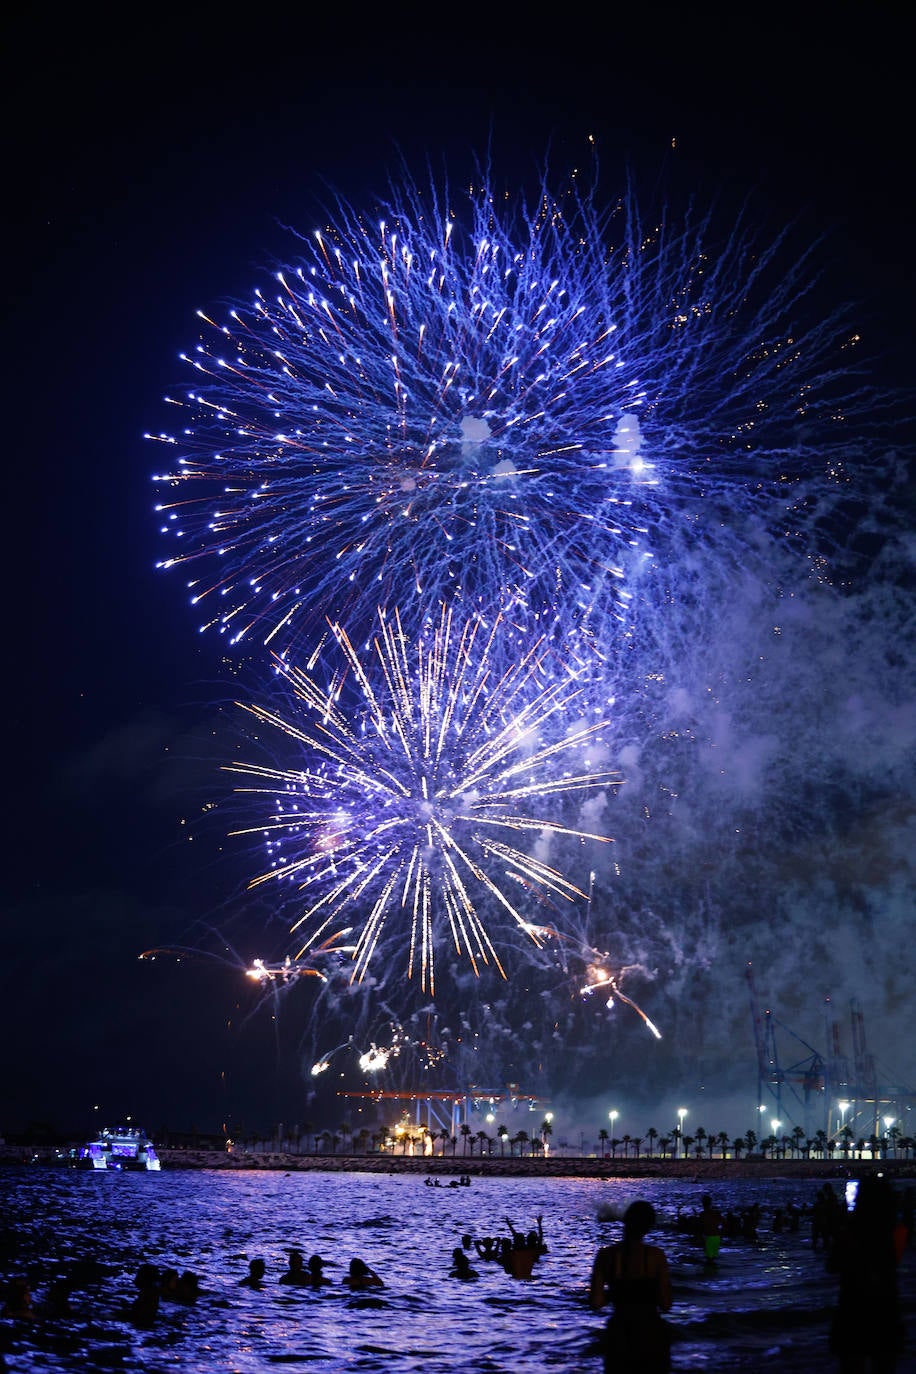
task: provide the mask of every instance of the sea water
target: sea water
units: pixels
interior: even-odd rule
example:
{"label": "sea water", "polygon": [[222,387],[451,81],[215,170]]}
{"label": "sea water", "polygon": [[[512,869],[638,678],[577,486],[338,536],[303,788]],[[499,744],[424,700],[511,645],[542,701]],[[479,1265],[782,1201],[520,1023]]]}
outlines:
{"label": "sea water", "polygon": [[[531,1368],[556,1374],[601,1374],[598,1340],[604,1322],[586,1303],[589,1274],[596,1249],[619,1238],[622,1211],[637,1197],[649,1198],[658,1212],[658,1229],[648,1238],[665,1249],[673,1276],[673,1368],[684,1371],[769,1370],[797,1374],[836,1369],[827,1341],[837,1286],[804,1218],[798,1232],[773,1230],[774,1209],[791,1203],[808,1208],[821,1182],[724,1180],[710,1187],[719,1210],[740,1211],[755,1202],[763,1209],[758,1241],[726,1241],[713,1267],[677,1219],[698,1209],[707,1184],[678,1180],[606,1180],[473,1177],[470,1186],[427,1186],[422,1176],[355,1172],[170,1171],[154,1174],[84,1172],[35,1166],[0,1169],[0,1269],[4,1281],[19,1274],[29,1279],[38,1316],[33,1322],[0,1320],[0,1353],[10,1371],[218,1371],[259,1374],[282,1367],[315,1371],[402,1371],[406,1374],[502,1374]],[[540,1214],[548,1248],[528,1281],[511,1278],[499,1265],[470,1256],[479,1278],[465,1282],[448,1277],[453,1249],[466,1237],[498,1236],[534,1227]],[[193,1307],[163,1302],[150,1330],[137,1330],[127,1319],[137,1268],[142,1261],[200,1275],[202,1293]],[[909,1342],[898,1374],[916,1370],[916,1247],[909,1247],[898,1273]],[[278,1284],[293,1248],[326,1258],[331,1284],[317,1291]],[[53,1278],[76,1273],[70,1316],[41,1316],[42,1302]],[[384,1290],[355,1295],[341,1282],[354,1255],[362,1258],[384,1278]],[[266,1260],[265,1287],[255,1291],[238,1285],[256,1255]]]}

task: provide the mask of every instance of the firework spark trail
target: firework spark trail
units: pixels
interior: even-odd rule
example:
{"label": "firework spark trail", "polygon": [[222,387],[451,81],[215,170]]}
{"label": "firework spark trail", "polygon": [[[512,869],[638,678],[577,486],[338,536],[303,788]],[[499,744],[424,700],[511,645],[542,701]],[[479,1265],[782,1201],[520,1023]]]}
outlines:
{"label": "firework spark trail", "polygon": [[544,182],[534,202],[499,205],[492,181],[483,176],[453,209],[448,189],[397,187],[376,223],[339,203],[333,225],[302,244],[300,263],[278,273],[276,295],[262,293],[220,325],[202,314],[203,338],[187,361],[200,379],[181,400],[181,433],[153,435],[177,453],[161,477],[163,532],[176,546],[161,566],[185,566],[193,599],[234,643],[252,632],[282,648],[299,645],[323,614],[361,626],[375,604],[428,607],[458,595],[489,612],[499,603],[536,620],[619,608],[625,571],[664,544],[667,527],[688,523],[695,543],[711,541],[739,556],[740,538],[731,528],[743,511],[791,524],[797,482],[845,443],[844,420],[862,404],[843,313],[800,327],[815,271],[805,257],[786,266],[782,241],[759,246],[742,221],[719,241],[709,215],[643,221],[633,194],[605,208],[576,182],[555,196]]}
{"label": "firework spark trail", "polygon": [[[312,676],[278,659],[278,672],[292,690],[295,714],[248,705],[244,708],[258,721],[285,733],[304,752],[305,767],[278,767],[255,762],[234,764],[227,770],[255,780],[256,786],[241,789],[248,799],[268,798],[268,818],[234,833],[267,835],[271,867],[251,884],[288,881],[305,892],[305,908],[292,929],[307,928],[312,945],[331,923],[345,921],[356,930],[353,979],[362,981],[395,916],[399,941],[405,921],[409,932],[407,973],[433,992],[436,933],[443,920],[457,954],[467,954],[474,969],[491,964],[505,976],[483,913],[498,909],[537,943],[536,933],[507,890],[507,881],[551,899],[571,901],[586,894],[537,854],[524,852],[515,836],[606,839],[544,813],[547,804],[620,783],[618,775],[591,768],[588,752],[599,753],[604,720],[569,728],[565,723],[579,696],[574,673],[548,674],[544,647],[536,643],[512,668],[502,670],[494,644],[501,626],[484,631],[479,620],[459,625],[446,607],[415,643],[406,635],[398,615],[380,612],[372,653],[365,663],[340,625],[330,626],[345,667],[324,690]],[[347,674],[352,709],[340,703]]]}

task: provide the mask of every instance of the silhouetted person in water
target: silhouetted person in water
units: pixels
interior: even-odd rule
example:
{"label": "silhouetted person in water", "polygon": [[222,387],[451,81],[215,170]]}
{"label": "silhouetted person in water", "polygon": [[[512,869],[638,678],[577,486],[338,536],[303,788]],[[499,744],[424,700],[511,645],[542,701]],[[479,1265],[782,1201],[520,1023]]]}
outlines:
{"label": "silhouetted person in water", "polygon": [[598,1249],[593,1268],[590,1286],[590,1304],[597,1312],[610,1301],[615,1309],[607,1327],[605,1342],[605,1370],[614,1374],[667,1374],[670,1369],[670,1332],[660,1313],[670,1310],[672,1298],[667,1260],[661,1248],[644,1244],[644,1237],[655,1225],[655,1210],[648,1201],[636,1201],[629,1206],[624,1216],[624,1230],[622,1243]]}
{"label": "silhouetted person in water", "polygon": [[452,1254],[452,1266],[449,1272],[449,1277],[465,1280],[472,1280],[478,1278],[478,1272],[472,1267],[464,1250],[460,1247],[454,1247]]}
{"label": "silhouetted person in water", "polygon": [[838,1274],[840,1285],[837,1309],[831,1326],[830,1350],[837,1357],[840,1374],[892,1374],[903,1349],[904,1335],[897,1284],[894,1233],[896,1206],[893,1190],[886,1178],[861,1179],[852,1212],[836,1240],[827,1262],[827,1271]]}
{"label": "silhouetted person in water", "polygon": [[240,1281],[240,1285],[258,1290],[263,1289],[264,1285],[263,1281],[266,1268],[265,1261],[261,1258],[253,1258],[249,1264],[249,1271],[245,1278]]}
{"label": "silhouetted person in water", "polygon": [[717,1258],[721,1243],[721,1238],[724,1227],[722,1215],[713,1204],[711,1196],[707,1193],[702,1195],[702,1208],[699,1218],[699,1229],[703,1243],[705,1259],[708,1264],[713,1264]]}
{"label": "silhouetted person in water", "polygon": [[384,1287],[383,1280],[359,1257],[350,1260],[348,1275],[342,1281],[353,1289],[358,1290]]}
{"label": "silhouetted person in water", "polygon": [[299,1286],[311,1286],[312,1278],[305,1268],[303,1254],[297,1250],[289,1251],[288,1270],[282,1274],[278,1280],[280,1284]]}
{"label": "silhouetted person in water", "polygon": [[6,1293],[6,1299],[1,1316],[30,1321],[35,1317],[32,1300],[31,1290],[27,1279],[20,1277],[15,1277],[9,1281]]}
{"label": "silhouetted person in water", "polygon": [[327,1263],[321,1256],[316,1254],[311,1256],[308,1262],[307,1269],[310,1283],[312,1287],[317,1288],[330,1284],[331,1280],[324,1275],[324,1268]]}
{"label": "silhouetted person in water", "polygon": [[128,1314],[129,1320],[138,1327],[148,1327],[152,1325],[159,1311],[160,1294],[159,1289],[160,1275],[157,1267],[148,1263],[143,1263],[139,1267],[135,1277],[135,1283],[138,1290],[137,1296],[130,1306]]}

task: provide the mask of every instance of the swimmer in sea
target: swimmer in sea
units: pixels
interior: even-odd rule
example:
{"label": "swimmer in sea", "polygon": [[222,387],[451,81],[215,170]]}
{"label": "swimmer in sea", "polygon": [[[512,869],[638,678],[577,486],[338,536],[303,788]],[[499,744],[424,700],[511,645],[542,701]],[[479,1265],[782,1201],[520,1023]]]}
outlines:
{"label": "swimmer in sea", "polygon": [[623,1239],[619,1244],[599,1248],[592,1269],[589,1298],[592,1309],[599,1311],[610,1302],[614,1309],[605,1336],[605,1370],[614,1374],[667,1374],[670,1369],[670,1331],[660,1315],[670,1310],[672,1298],[667,1258],[659,1247],[645,1244],[644,1237],[655,1225],[655,1210],[648,1201],[636,1201],[629,1206],[624,1215]]}
{"label": "swimmer in sea", "polygon": [[240,1286],[247,1287],[258,1290],[263,1289],[264,1285],[263,1281],[265,1273],[266,1267],[265,1261],[261,1258],[254,1258],[249,1263],[249,1272],[240,1282]]}
{"label": "swimmer in sea", "polygon": [[360,1290],[385,1287],[382,1280],[362,1259],[355,1257],[350,1262],[348,1275],[343,1280],[352,1290]]}
{"label": "swimmer in sea", "polygon": [[711,1196],[707,1193],[702,1196],[702,1208],[699,1219],[699,1228],[703,1243],[706,1264],[714,1264],[719,1253],[724,1223],[721,1213],[713,1205]]}

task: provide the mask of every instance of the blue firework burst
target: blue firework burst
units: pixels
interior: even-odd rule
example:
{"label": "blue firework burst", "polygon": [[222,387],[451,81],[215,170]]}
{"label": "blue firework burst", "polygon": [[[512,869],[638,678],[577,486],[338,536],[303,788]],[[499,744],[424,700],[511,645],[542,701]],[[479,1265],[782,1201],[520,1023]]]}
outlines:
{"label": "blue firework burst", "polygon": [[380,613],[372,650],[362,656],[339,625],[331,627],[340,667],[322,684],[317,654],[307,672],[281,661],[279,671],[293,693],[286,710],[251,704],[245,709],[261,724],[283,733],[295,760],[239,762],[229,770],[243,776],[246,807],[262,810],[255,822],[236,833],[266,835],[270,866],[252,883],[292,884],[293,928],[310,947],[328,927],[354,927],[353,979],[362,980],[376,952],[387,963],[392,949],[407,950],[407,974],[434,992],[434,953],[445,946],[505,975],[489,927],[497,916],[538,943],[538,930],[521,907],[586,897],[547,856],[546,848],[560,837],[603,839],[557,813],[575,794],[615,785],[620,779],[600,765],[602,721],[576,719],[579,692],[574,671],[549,665],[543,647],[536,644],[507,671],[498,670],[497,627],[486,632],[479,621],[460,622],[446,609],[414,639],[406,634],[397,615]]}
{"label": "blue firework burst", "polygon": [[781,241],[759,247],[743,222],[717,235],[711,216],[644,221],[632,194],[607,206],[572,184],[556,196],[544,184],[532,203],[499,199],[485,176],[459,195],[405,184],[372,220],[341,204],[328,226],[301,244],[298,261],[276,274],[276,287],[217,323],[201,313],[202,339],[186,360],[196,375],[194,387],[175,401],[183,413],[180,432],[155,436],[175,450],[175,461],[158,477],[164,532],[174,546],[162,565],[185,568],[193,600],[234,643],[254,633],[279,648],[295,647],[326,613],[363,627],[377,604],[428,607],[459,597],[476,609],[508,608],[527,623],[619,612],[631,563],[664,549],[669,526],[699,542],[741,545],[740,515],[763,508],[766,519],[790,524],[801,481],[839,445],[859,388],[846,349],[853,341],[840,314],[804,327],[801,316],[813,273],[805,256],[786,265]]}

